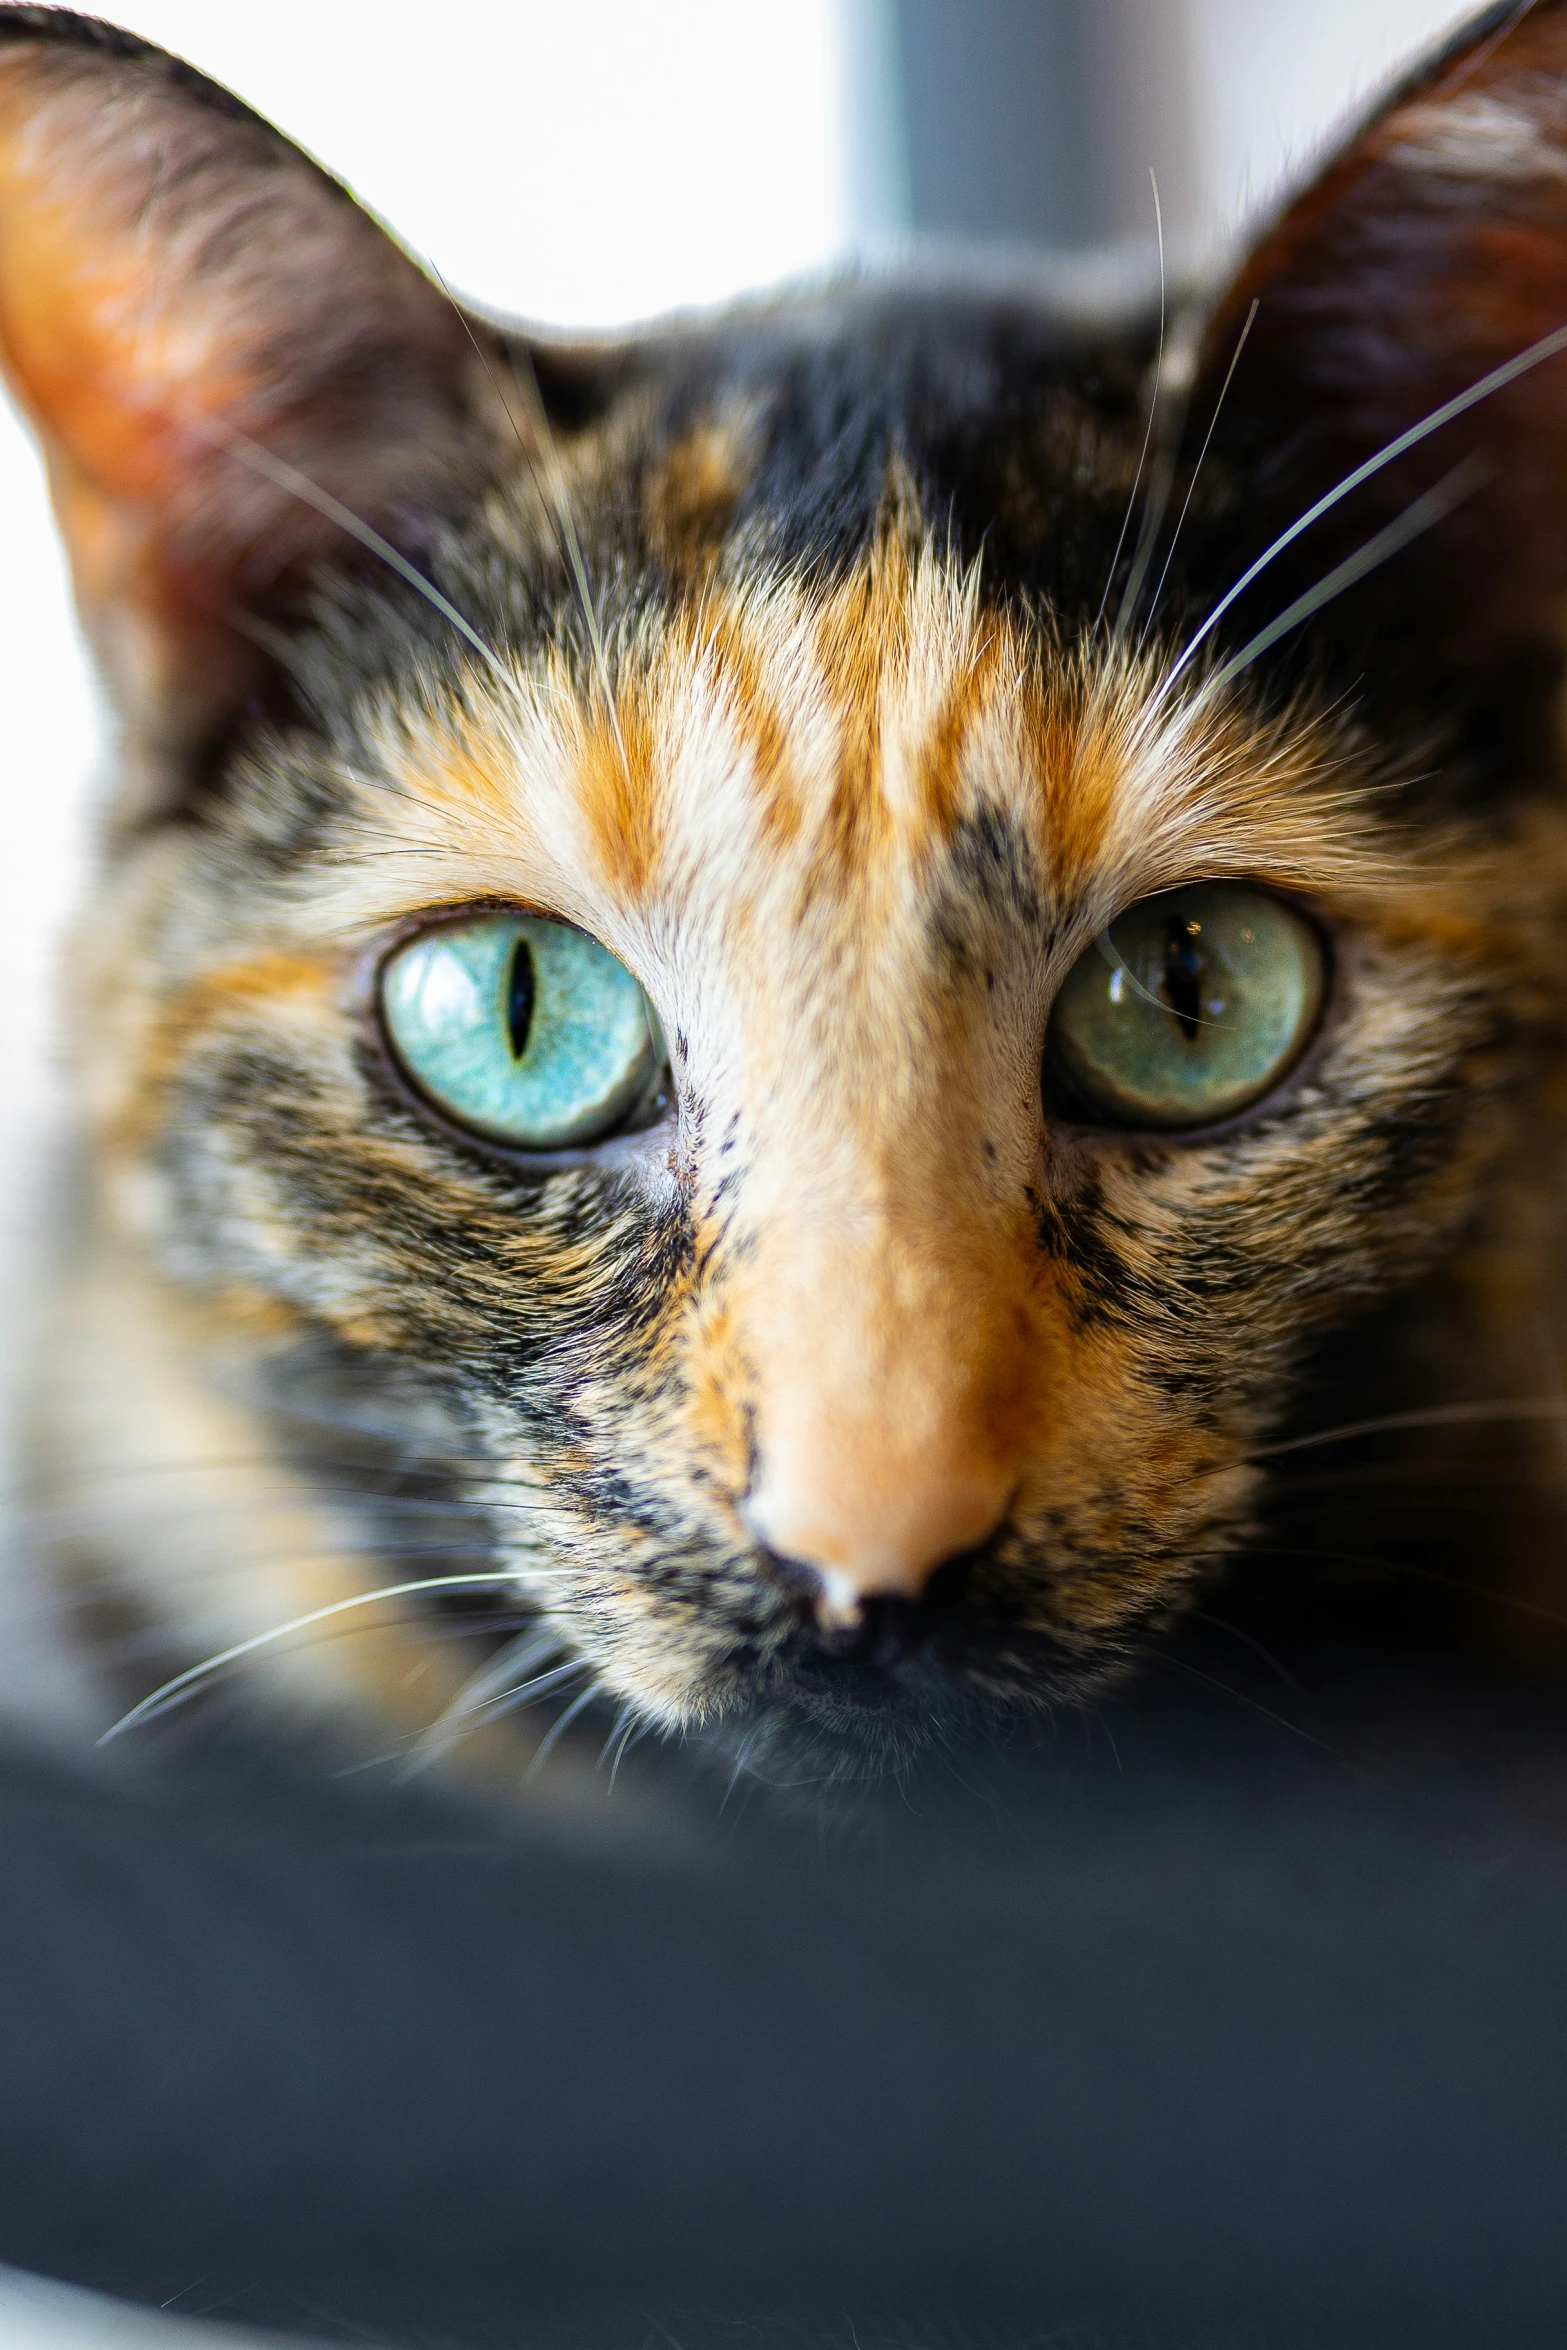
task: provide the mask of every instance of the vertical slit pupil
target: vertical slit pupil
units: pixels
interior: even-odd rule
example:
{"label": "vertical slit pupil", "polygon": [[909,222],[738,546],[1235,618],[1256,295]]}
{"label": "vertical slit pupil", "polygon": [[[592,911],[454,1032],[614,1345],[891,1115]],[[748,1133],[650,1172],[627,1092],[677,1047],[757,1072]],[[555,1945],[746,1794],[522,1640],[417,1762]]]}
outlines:
{"label": "vertical slit pupil", "polygon": [[527,941],[520,938],[512,956],[506,991],[506,1015],[513,1058],[520,1061],[526,1049],[534,1015],[536,984],[533,956]]}
{"label": "vertical slit pupil", "polygon": [[1166,929],[1163,978],[1165,998],[1187,1042],[1194,1045],[1201,1025],[1202,985],[1205,968],[1205,958],[1198,942],[1190,934],[1186,921],[1178,916],[1171,919]]}

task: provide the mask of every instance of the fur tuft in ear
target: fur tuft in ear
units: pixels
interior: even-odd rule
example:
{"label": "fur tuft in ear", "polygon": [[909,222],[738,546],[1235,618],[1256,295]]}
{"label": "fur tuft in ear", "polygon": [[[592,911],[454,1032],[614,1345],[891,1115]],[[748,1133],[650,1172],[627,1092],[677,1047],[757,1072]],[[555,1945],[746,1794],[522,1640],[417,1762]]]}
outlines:
{"label": "fur tuft in ear", "polygon": [[[1246,489],[1233,572],[1344,477],[1441,408],[1567,326],[1567,0],[1492,9],[1384,102],[1261,239],[1215,311],[1205,337],[1191,412],[1195,431],[1207,422],[1253,302],[1257,310],[1213,445],[1220,470]],[[1335,612],[1331,627],[1359,630],[1362,667],[1385,661],[1410,680],[1424,660],[1432,678],[1456,661],[1480,673],[1528,642],[1560,648],[1567,581],[1567,353],[1553,348],[1354,489],[1236,609],[1243,635],[1356,546],[1363,546],[1423,497],[1439,522],[1396,566],[1402,630],[1371,651],[1377,591],[1362,591]],[[1451,514],[1438,484],[1457,484]]]}
{"label": "fur tuft in ear", "polygon": [[254,683],[260,659],[243,623],[287,604],[312,565],[349,548],[341,529],[246,458],[255,443],[395,543],[451,500],[475,466],[475,346],[449,301],[338,183],[226,92],[163,53],[96,21],[41,8],[0,6],[0,356],[19,400],[41,431],[84,618],[126,720],[131,758],[144,792],[167,797],[173,773],[215,735]]}

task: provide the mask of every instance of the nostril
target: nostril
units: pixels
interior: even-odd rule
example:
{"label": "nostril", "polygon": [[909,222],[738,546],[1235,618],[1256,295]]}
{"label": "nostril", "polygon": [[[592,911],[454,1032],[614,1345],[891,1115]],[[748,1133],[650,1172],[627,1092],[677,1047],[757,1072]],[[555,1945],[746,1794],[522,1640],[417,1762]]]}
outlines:
{"label": "nostril", "polygon": [[876,1596],[861,1603],[860,1620],[850,1652],[857,1661],[883,1668],[893,1668],[907,1659],[919,1645],[925,1626],[921,1606],[895,1596]]}
{"label": "nostril", "polygon": [[812,1611],[811,1625],[819,1651],[837,1662],[892,1670],[908,1659],[920,1645],[926,1628],[921,1605],[893,1596],[878,1596],[857,1599],[851,1608],[830,1606],[823,1595]]}
{"label": "nostril", "polygon": [[766,1565],[773,1579],[799,1602],[802,1617],[831,1656],[849,1661],[891,1665],[908,1654],[918,1643],[927,1610],[918,1602],[890,1594],[867,1595],[846,1577],[805,1562],[766,1551]]}
{"label": "nostril", "polygon": [[769,1550],[761,1554],[770,1577],[795,1601],[802,1630],[809,1630],[820,1650],[836,1660],[891,1669],[918,1654],[968,1616],[972,1605],[972,1570],[992,1555],[987,1544],[947,1560],[918,1596],[911,1598],[892,1592],[867,1592],[847,1575]]}

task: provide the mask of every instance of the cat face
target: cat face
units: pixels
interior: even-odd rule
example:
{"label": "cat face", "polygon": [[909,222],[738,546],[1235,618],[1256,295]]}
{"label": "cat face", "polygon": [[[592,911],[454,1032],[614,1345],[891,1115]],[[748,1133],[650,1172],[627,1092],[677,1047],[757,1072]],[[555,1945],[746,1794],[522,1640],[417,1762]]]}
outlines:
{"label": "cat face", "polygon": [[[1392,172],[1407,251],[1453,278],[1452,148],[1428,136],[1443,80],[1392,109],[1256,260],[1198,354],[1190,440],[1207,432],[1253,283],[1270,289],[1206,460],[1172,442],[1159,509],[1138,503],[1149,329],[1066,317],[1037,299],[869,287],[593,353],[534,349],[455,312],[331,185],[253,119],[138,46],[18,11],[0,53],[0,290],[12,374],[46,429],[83,601],[126,711],[129,793],[73,994],[78,1058],[114,1217],[244,1353],[275,1408],[307,1358],[353,1386],[440,1399],[442,1486],[484,1525],[491,1561],[612,1693],[661,1723],[798,1722],[884,1750],[973,1710],[1035,1704],[1118,1663],[1249,1530],[1268,1448],[1311,1344],[1440,1253],[1473,1210],[1549,1012],[1530,978],[1556,909],[1556,820],[1542,794],[1495,778],[1499,676],[1520,709],[1517,559],[1484,575],[1453,516],[1502,510],[1450,425],[1435,473],[1400,476],[1394,529],[1424,493],[1432,524],[1419,581],[1388,573],[1265,662],[1253,640],[1335,558],[1336,507],[1301,574],[1288,550],[1197,658],[1184,648],[1247,563],[1363,454],[1528,342],[1527,319],[1357,384],[1358,409],[1331,390],[1345,348],[1311,271],[1362,321],[1388,270],[1372,230]],[[1528,438],[1549,354],[1508,412],[1523,469],[1555,461]],[[1285,434],[1276,410],[1312,369],[1323,384]],[[1567,44],[1551,7],[1510,38]],[[1488,50],[1504,96],[1539,74]],[[189,168],[148,179],[174,140]]]}

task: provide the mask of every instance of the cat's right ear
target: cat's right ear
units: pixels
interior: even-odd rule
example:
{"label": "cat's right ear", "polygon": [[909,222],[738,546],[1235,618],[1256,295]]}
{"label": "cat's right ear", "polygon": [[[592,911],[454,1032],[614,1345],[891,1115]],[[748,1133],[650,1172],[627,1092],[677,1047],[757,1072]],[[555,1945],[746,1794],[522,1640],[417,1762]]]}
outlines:
{"label": "cat's right ear", "polygon": [[0,362],[41,437],[82,612],[125,724],[132,775],[143,799],[166,800],[258,684],[267,621],[299,598],[316,567],[353,551],[343,526],[288,486],[289,468],[415,560],[434,516],[454,505],[482,462],[477,322],[469,322],[336,181],[230,95],[163,53],[97,22],[43,8],[1,6],[0,11]]}
{"label": "cat's right ear", "polygon": [[1221,529],[1230,580],[1262,575],[1226,621],[1238,641],[1348,571],[1420,529],[1419,553],[1369,570],[1367,587],[1333,599],[1322,627],[1340,640],[1357,695],[1399,677],[1449,715],[1462,689],[1475,692],[1492,736],[1533,646],[1561,647],[1567,578],[1567,0],[1500,0],[1384,98],[1284,207],[1244,260],[1207,324],[1190,411],[1194,443],[1216,416],[1209,481],[1229,479]]}

